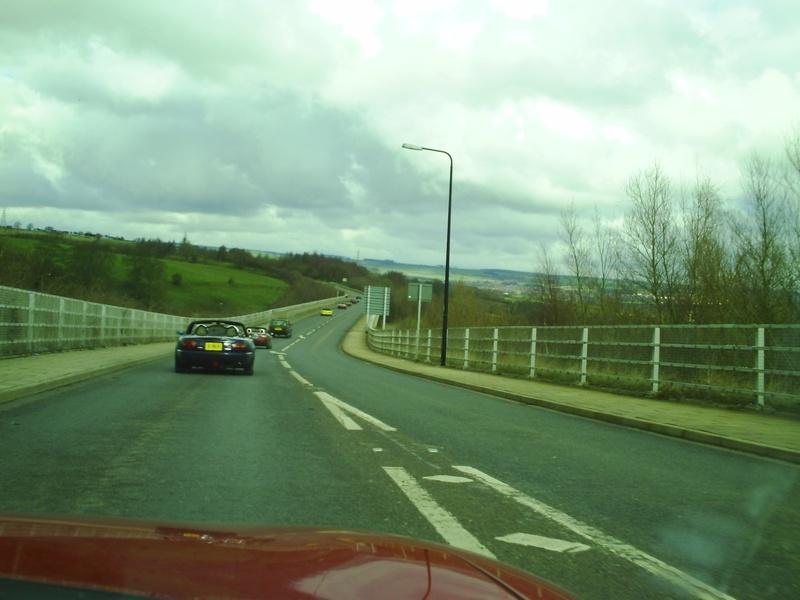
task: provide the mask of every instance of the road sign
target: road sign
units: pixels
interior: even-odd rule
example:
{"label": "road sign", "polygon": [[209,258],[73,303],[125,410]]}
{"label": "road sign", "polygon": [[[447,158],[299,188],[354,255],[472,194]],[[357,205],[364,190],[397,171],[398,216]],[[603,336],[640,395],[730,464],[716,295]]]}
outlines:
{"label": "road sign", "polygon": [[432,299],[432,284],[420,283],[409,283],[408,288],[408,300],[422,302],[430,302]]}
{"label": "road sign", "polygon": [[364,291],[364,297],[363,301],[365,314],[367,315],[367,326],[369,326],[369,315],[383,316],[383,325],[385,329],[386,318],[389,314],[390,306],[390,295],[391,289],[387,287],[365,286]]}

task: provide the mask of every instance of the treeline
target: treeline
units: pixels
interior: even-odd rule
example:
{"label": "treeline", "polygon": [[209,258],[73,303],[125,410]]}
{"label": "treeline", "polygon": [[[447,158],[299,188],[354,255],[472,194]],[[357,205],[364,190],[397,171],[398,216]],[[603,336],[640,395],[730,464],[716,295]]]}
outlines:
{"label": "treeline", "polygon": [[171,271],[168,259],[193,263],[228,264],[232,267],[262,274],[289,283],[288,292],[268,308],[296,304],[330,296],[333,292],[329,282],[340,283],[346,278],[351,286],[364,286],[371,276],[367,269],[341,259],[312,254],[291,254],[275,258],[258,255],[243,249],[222,247],[213,249],[193,245],[185,238],[180,244],[156,239],[139,239],[132,242],[105,239],[98,235],[91,239],[82,239],[56,232],[40,233],[13,230],[13,236],[0,236],[0,285],[97,302],[163,312],[171,312],[167,292],[171,286],[182,286],[181,275]]}
{"label": "treeline", "polygon": [[550,325],[652,323],[673,324],[698,323],[800,323],[800,130],[785,142],[783,155],[775,159],[753,152],[742,166],[739,193],[733,198],[723,198],[720,186],[707,177],[699,177],[689,185],[676,183],[658,163],[630,177],[624,188],[627,209],[619,222],[608,222],[597,215],[581,216],[573,205],[562,210],[559,226],[561,244],[557,250],[540,249],[531,301],[539,323]]}

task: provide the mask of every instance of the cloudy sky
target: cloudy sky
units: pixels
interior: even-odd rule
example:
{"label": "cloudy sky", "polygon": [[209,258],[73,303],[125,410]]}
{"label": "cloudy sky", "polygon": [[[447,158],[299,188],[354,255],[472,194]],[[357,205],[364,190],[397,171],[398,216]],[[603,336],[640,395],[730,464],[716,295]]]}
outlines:
{"label": "cloudy sky", "polygon": [[402,150],[405,142],[448,151],[454,160],[451,264],[456,267],[534,270],[538,245],[556,240],[559,211],[572,203],[587,219],[596,211],[611,221],[626,211],[623,187],[627,179],[657,162],[674,182],[710,175],[730,197],[737,193],[742,161],[752,150],[778,156],[786,136],[800,123],[800,3],[795,0],[348,0],[51,0],[4,1],[0,21],[0,203],[8,223],[178,241],[185,235],[195,244],[296,252],[306,251],[434,265],[444,263],[449,163],[446,154]]}

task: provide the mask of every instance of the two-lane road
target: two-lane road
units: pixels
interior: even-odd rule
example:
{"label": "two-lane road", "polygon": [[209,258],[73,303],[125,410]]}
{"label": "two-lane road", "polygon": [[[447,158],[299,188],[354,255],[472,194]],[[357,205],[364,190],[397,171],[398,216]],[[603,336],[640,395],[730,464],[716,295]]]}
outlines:
{"label": "two-lane road", "polygon": [[800,490],[797,467],[544,410],[388,371],[347,357],[337,349],[343,334],[361,313],[359,306],[295,323],[294,338],[274,340],[273,351],[259,351],[254,377],[220,374],[174,374],[168,359],[58,390],[0,408],[0,510],[110,515],[184,521],[313,524],[382,531],[445,542],[511,563],[551,580],[584,598],[796,598],[800,550]]}

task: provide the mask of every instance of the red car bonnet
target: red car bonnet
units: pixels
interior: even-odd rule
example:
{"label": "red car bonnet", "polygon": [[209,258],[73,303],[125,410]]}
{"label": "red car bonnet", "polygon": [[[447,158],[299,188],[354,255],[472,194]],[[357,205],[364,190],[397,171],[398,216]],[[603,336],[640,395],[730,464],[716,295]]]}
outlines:
{"label": "red car bonnet", "polygon": [[115,519],[0,515],[0,577],[96,590],[134,593],[159,597],[376,599],[381,598],[483,598],[536,598],[542,600],[566,600],[574,597],[527,573],[481,556],[441,545],[391,535],[336,530],[331,528],[186,525]]}

